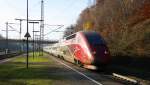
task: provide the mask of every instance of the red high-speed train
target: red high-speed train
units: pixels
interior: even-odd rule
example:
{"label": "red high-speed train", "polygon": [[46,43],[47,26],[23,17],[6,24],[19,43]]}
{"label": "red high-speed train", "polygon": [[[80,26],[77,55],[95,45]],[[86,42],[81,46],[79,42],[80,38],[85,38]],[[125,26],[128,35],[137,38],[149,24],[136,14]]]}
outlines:
{"label": "red high-speed train", "polygon": [[60,41],[59,42],[59,43],[49,46],[47,46],[43,49],[47,52],[59,57],[63,58],[63,59],[76,64],[84,66],[86,68],[92,69],[96,69],[97,67],[101,67],[100,68],[106,65],[110,62],[110,54],[107,46],[106,43],[102,37],[96,32],[93,32],[81,31],[79,32],[78,32],[66,37]]}

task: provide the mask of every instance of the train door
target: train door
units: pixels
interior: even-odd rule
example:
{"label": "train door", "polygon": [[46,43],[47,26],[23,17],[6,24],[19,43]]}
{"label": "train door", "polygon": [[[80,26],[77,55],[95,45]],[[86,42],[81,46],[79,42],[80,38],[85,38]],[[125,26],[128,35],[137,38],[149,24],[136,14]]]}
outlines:
{"label": "train door", "polygon": [[63,57],[64,59],[73,63],[74,62],[74,58],[72,53],[70,49],[70,46],[64,46],[63,49],[62,53],[63,51]]}

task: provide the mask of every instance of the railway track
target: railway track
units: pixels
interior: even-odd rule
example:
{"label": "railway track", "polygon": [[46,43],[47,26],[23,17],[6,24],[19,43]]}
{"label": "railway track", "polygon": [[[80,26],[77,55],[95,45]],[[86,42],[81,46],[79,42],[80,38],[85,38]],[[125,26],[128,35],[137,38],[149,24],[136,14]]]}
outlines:
{"label": "railway track", "polygon": [[111,74],[111,76],[112,74],[115,80],[119,80],[120,82],[120,80],[125,81],[131,83],[135,85],[150,85],[150,79],[149,81],[150,75],[147,71],[140,70],[142,71],[132,69],[127,67],[120,66],[116,65],[111,65],[108,69],[108,70]]}
{"label": "railway track", "polygon": [[[102,70],[98,71],[88,70],[84,68],[82,68],[74,64],[68,62],[70,66],[71,64],[71,67],[74,67],[79,70],[82,69],[84,69],[91,72],[96,73],[96,74],[101,76],[102,74],[103,76],[104,77],[112,80],[123,84],[124,85],[150,85],[142,81],[135,77],[134,79],[133,75],[131,78],[128,74],[128,76],[124,75],[117,71],[113,70],[111,69],[113,68],[109,68],[106,70],[104,70],[100,71]],[[59,60],[63,61],[65,60],[61,60],[61,59]],[[60,58],[56,58],[58,59]],[[66,60],[65,62],[67,62]]]}
{"label": "railway track", "polygon": [[0,54],[0,60],[13,57],[21,54],[21,53],[16,51],[12,51],[6,54],[5,51],[1,51]]}
{"label": "railway track", "polygon": [[[66,64],[68,68],[68,65],[70,69],[70,66],[72,70],[72,67],[74,71],[74,69],[78,71],[80,72],[78,73],[82,72],[80,73],[84,73],[84,76],[87,76],[91,79],[95,81],[96,81],[97,85],[143,85],[141,84],[140,83],[140,82],[134,79],[121,75],[120,74],[111,72],[107,70],[108,71],[96,71],[90,70],[83,68],[80,67],[76,65],[69,62],[63,60],[59,58],[53,57],[57,59],[55,60],[60,63],[63,62],[63,65],[64,63],[66,67]],[[109,82],[105,82],[103,84],[103,81],[108,81]],[[107,83],[110,82],[112,83]],[[102,78],[104,79],[101,79]],[[117,83],[114,83],[115,82]]]}
{"label": "railway track", "polygon": [[[108,70],[109,69],[101,71],[97,71],[95,72],[99,75],[104,74],[102,75],[107,75],[107,77],[115,81],[122,83],[126,85],[142,85],[140,81],[136,79],[129,77],[125,75],[123,75],[118,72],[114,73],[114,71],[109,70],[111,69]],[[146,85],[148,84],[143,84]]]}
{"label": "railway track", "polygon": [[[112,71],[109,69],[105,70],[97,71],[93,71],[99,75],[104,75],[102,76],[113,80],[114,81],[122,83],[124,85],[142,85],[140,81],[136,79],[134,79],[130,77],[126,76],[116,72],[115,74],[114,71]],[[145,84],[143,85],[147,85],[149,84]]]}
{"label": "railway track", "polygon": [[137,85],[141,85],[140,81],[136,80],[137,79],[130,78],[126,76],[115,73],[112,73],[112,74],[114,77],[115,78],[126,82],[132,84]]}
{"label": "railway track", "polygon": [[[105,70],[101,71],[100,69],[100,71],[96,71],[88,70],[84,68],[82,68],[76,65],[63,60],[59,58],[54,57],[57,59],[62,62],[67,63],[68,66],[68,63],[70,67],[68,68],[73,67],[73,71],[75,67],[75,72],[77,68],[77,72],[81,75],[85,76],[86,77],[91,80],[92,81],[96,82],[97,84],[97,82],[100,83],[98,82],[102,79],[98,80],[100,79],[95,79],[93,75],[88,76],[89,77],[87,77],[88,73],[89,71],[91,75],[91,71],[93,74],[94,72],[94,75],[99,75],[98,77],[100,76],[104,78],[108,79],[113,82],[118,82],[122,84],[120,85],[142,85],[140,81],[136,79],[131,78],[127,76],[125,76],[121,74],[116,71],[116,72],[110,68],[110,69]],[[9,58],[12,57],[19,55],[19,53],[13,52],[8,54],[6,55],[8,56],[4,55],[0,55],[0,60],[4,61],[4,63],[6,59],[6,62],[9,61]],[[83,70],[83,74],[85,72],[87,72],[87,75],[86,74],[84,75],[81,73],[79,72],[82,72]],[[97,85],[104,85],[106,84],[101,84],[101,83]],[[144,84],[145,85],[149,85],[148,84]]]}

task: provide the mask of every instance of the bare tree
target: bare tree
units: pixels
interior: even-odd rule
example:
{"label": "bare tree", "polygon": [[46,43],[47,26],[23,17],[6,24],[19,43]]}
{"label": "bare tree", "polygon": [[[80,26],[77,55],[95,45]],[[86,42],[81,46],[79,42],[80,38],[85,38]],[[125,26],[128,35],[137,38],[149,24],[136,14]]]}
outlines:
{"label": "bare tree", "polygon": [[67,27],[64,33],[64,37],[65,37],[74,33],[75,31],[75,26],[71,25],[72,26]]}

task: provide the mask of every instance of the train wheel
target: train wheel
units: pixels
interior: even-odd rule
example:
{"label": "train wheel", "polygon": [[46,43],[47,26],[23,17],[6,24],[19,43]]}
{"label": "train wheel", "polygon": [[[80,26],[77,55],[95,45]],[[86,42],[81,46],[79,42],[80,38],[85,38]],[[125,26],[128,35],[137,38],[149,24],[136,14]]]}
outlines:
{"label": "train wheel", "polygon": [[63,56],[59,56],[62,57],[60,58],[64,60],[64,57]]}
{"label": "train wheel", "polygon": [[59,57],[61,56],[57,55],[58,58],[61,58]]}
{"label": "train wheel", "polygon": [[74,59],[74,63],[77,65],[78,64],[76,59]]}
{"label": "train wheel", "polygon": [[81,67],[83,67],[83,64],[78,60],[74,59],[75,64]]}
{"label": "train wheel", "polygon": [[81,67],[83,67],[83,65],[78,59],[78,65]]}

